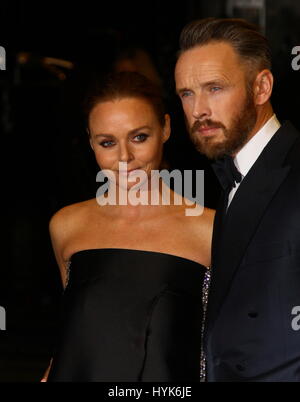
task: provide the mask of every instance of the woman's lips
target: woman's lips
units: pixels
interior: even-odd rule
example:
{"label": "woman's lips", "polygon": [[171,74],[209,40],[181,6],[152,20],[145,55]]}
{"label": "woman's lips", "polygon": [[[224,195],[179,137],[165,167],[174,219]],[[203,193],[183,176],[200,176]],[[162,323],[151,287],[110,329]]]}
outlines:
{"label": "woman's lips", "polygon": [[138,168],[134,168],[136,169],[124,170],[120,170],[118,171],[119,175],[123,176],[127,176],[131,173],[136,172],[140,169]]}

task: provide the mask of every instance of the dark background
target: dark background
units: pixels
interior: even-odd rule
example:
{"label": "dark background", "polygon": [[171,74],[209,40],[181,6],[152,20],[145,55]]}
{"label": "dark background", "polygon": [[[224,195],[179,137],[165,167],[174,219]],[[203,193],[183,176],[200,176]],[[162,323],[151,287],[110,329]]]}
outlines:
{"label": "dark background", "polygon": [[[51,215],[61,207],[71,203],[94,197],[96,187],[95,176],[97,169],[84,132],[80,112],[82,95],[91,77],[111,70],[124,50],[134,47],[143,49],[150,57],[163,86],[167,105],[172,119],[172,136],[165,148],[166,157],[171,169],[205,169],[205,205],[215,207],[219,189],[207,160],[193,149],[186,134],[180,105],[174,93],[173,75],[179,34],[183,26],[190,20],[209,16],[226,17],[226,1],[143,1],[97,2],[85,1],[73,2],[55,0],[42,2],[2,0],[0,4],[0,45],[5,47],[7,54],[7,70],[0,72],[0,130],[1,135],[3,248],[1,254],[0,305],[6,308],[6,331],[0,331],[0,381],[38,381],[48,364],[57,326],[57,312],[62,289],[48,234],[48,223]],[[266,1],[266,34],[271,43],[274,60],[273,72],[276,80],[272,104],[279,119],[289,119],[300,129],[298,105],[300,71],[292,71],[291,64],[293,47],[300,44],[299,20],[300,4],[297,0]],[[60,68],[47,69],[43,63],[44,57],[54,57],[71,61],[75,67],[71,70]],[[25,63],[21,64],[21,52],[26,53]]]}

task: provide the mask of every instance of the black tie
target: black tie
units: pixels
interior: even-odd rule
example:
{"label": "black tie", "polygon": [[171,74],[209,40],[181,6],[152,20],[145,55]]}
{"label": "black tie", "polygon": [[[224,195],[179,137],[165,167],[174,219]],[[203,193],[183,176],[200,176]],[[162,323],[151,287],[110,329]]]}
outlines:
{"label": "black tie", "polygon": [[236,167],[233,160],[232,156],[225,155],[225,156],[215,161],[212,165],[212,167],[216,175],[217,176],[222,187],[228,194],[234,186],[235,188],[235,184],[240,182],[242,178],[241,174]]}

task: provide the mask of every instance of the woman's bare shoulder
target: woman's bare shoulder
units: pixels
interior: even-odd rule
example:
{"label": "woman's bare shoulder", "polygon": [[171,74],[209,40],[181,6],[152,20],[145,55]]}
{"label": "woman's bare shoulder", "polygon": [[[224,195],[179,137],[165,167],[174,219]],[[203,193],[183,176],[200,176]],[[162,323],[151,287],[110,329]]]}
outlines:
{"label": "woman's bare shoulder", "polygon": [[85,201],[72,204],[64,207],[60,209],[54,213],[50,220],[49,225],[50,232],[67,232],[73,228],[78,226],[89,212],[93,208],[95,203],[95,199],[91,199]]}
{"label": "woman's bare shoulder", "polygon": [[216,211],[215,210],[210,208],[204,207],[202,217],[205,222],[209,225],[213,225],[213,223]]}
{"label": "woman's bare shoulder", "polygon": [[215,210],[205,207],[204,206],[202,213],[202,214],[197,217],[196,216],[195,222],[198,226],[199,230],[201,228],[206,231],[211,232],[212,232],[214,219],[215,215]]}
{"label": "woman's bare shoulder", "polygon": [[190,207],[185,207],[185,213],[180,215],[184,217],[184,221],[189,224],[190,228],[194,231],[195,230],[200,236],[204,233],[211,233],[213,228],[213,224],[215,215],[215,210],[203,206],[198,205]]}
{"label": "woman's bare shoulder", "polygon": [[180,208],[181,215],[187,216],[188,217],[196,223],[200,220],[203,224],[207,223],[208,225],[212,225],[214,220],[215,212],[217,212],[213,209],[206,207],[195,202],[191,202],[190,200],[185,197],[182,197],[182,204]]}

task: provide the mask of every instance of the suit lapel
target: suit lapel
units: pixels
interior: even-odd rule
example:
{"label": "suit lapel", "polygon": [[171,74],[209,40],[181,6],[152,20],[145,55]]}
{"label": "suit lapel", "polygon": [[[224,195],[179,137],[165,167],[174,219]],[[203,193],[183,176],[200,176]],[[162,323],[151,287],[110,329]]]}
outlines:
{"label": "suit lapel", "polygon": [[209,331],[228,292],[234,275],[243,258],[249,243],[254,235],[268,205],[271,201],[279,187],[286,177],[290,168],[289,166],[283,166],[286,155],[298,136],[297,132],[292,127],[286,126],[282,126],[271,140],[241,183],[227,211],[226,218],[222,224],[221,217],[221,213],[217,212],[214,228],[212,262],[213,266],[212,271],[212,281],[210,289],[207,311],[207,330]]}

